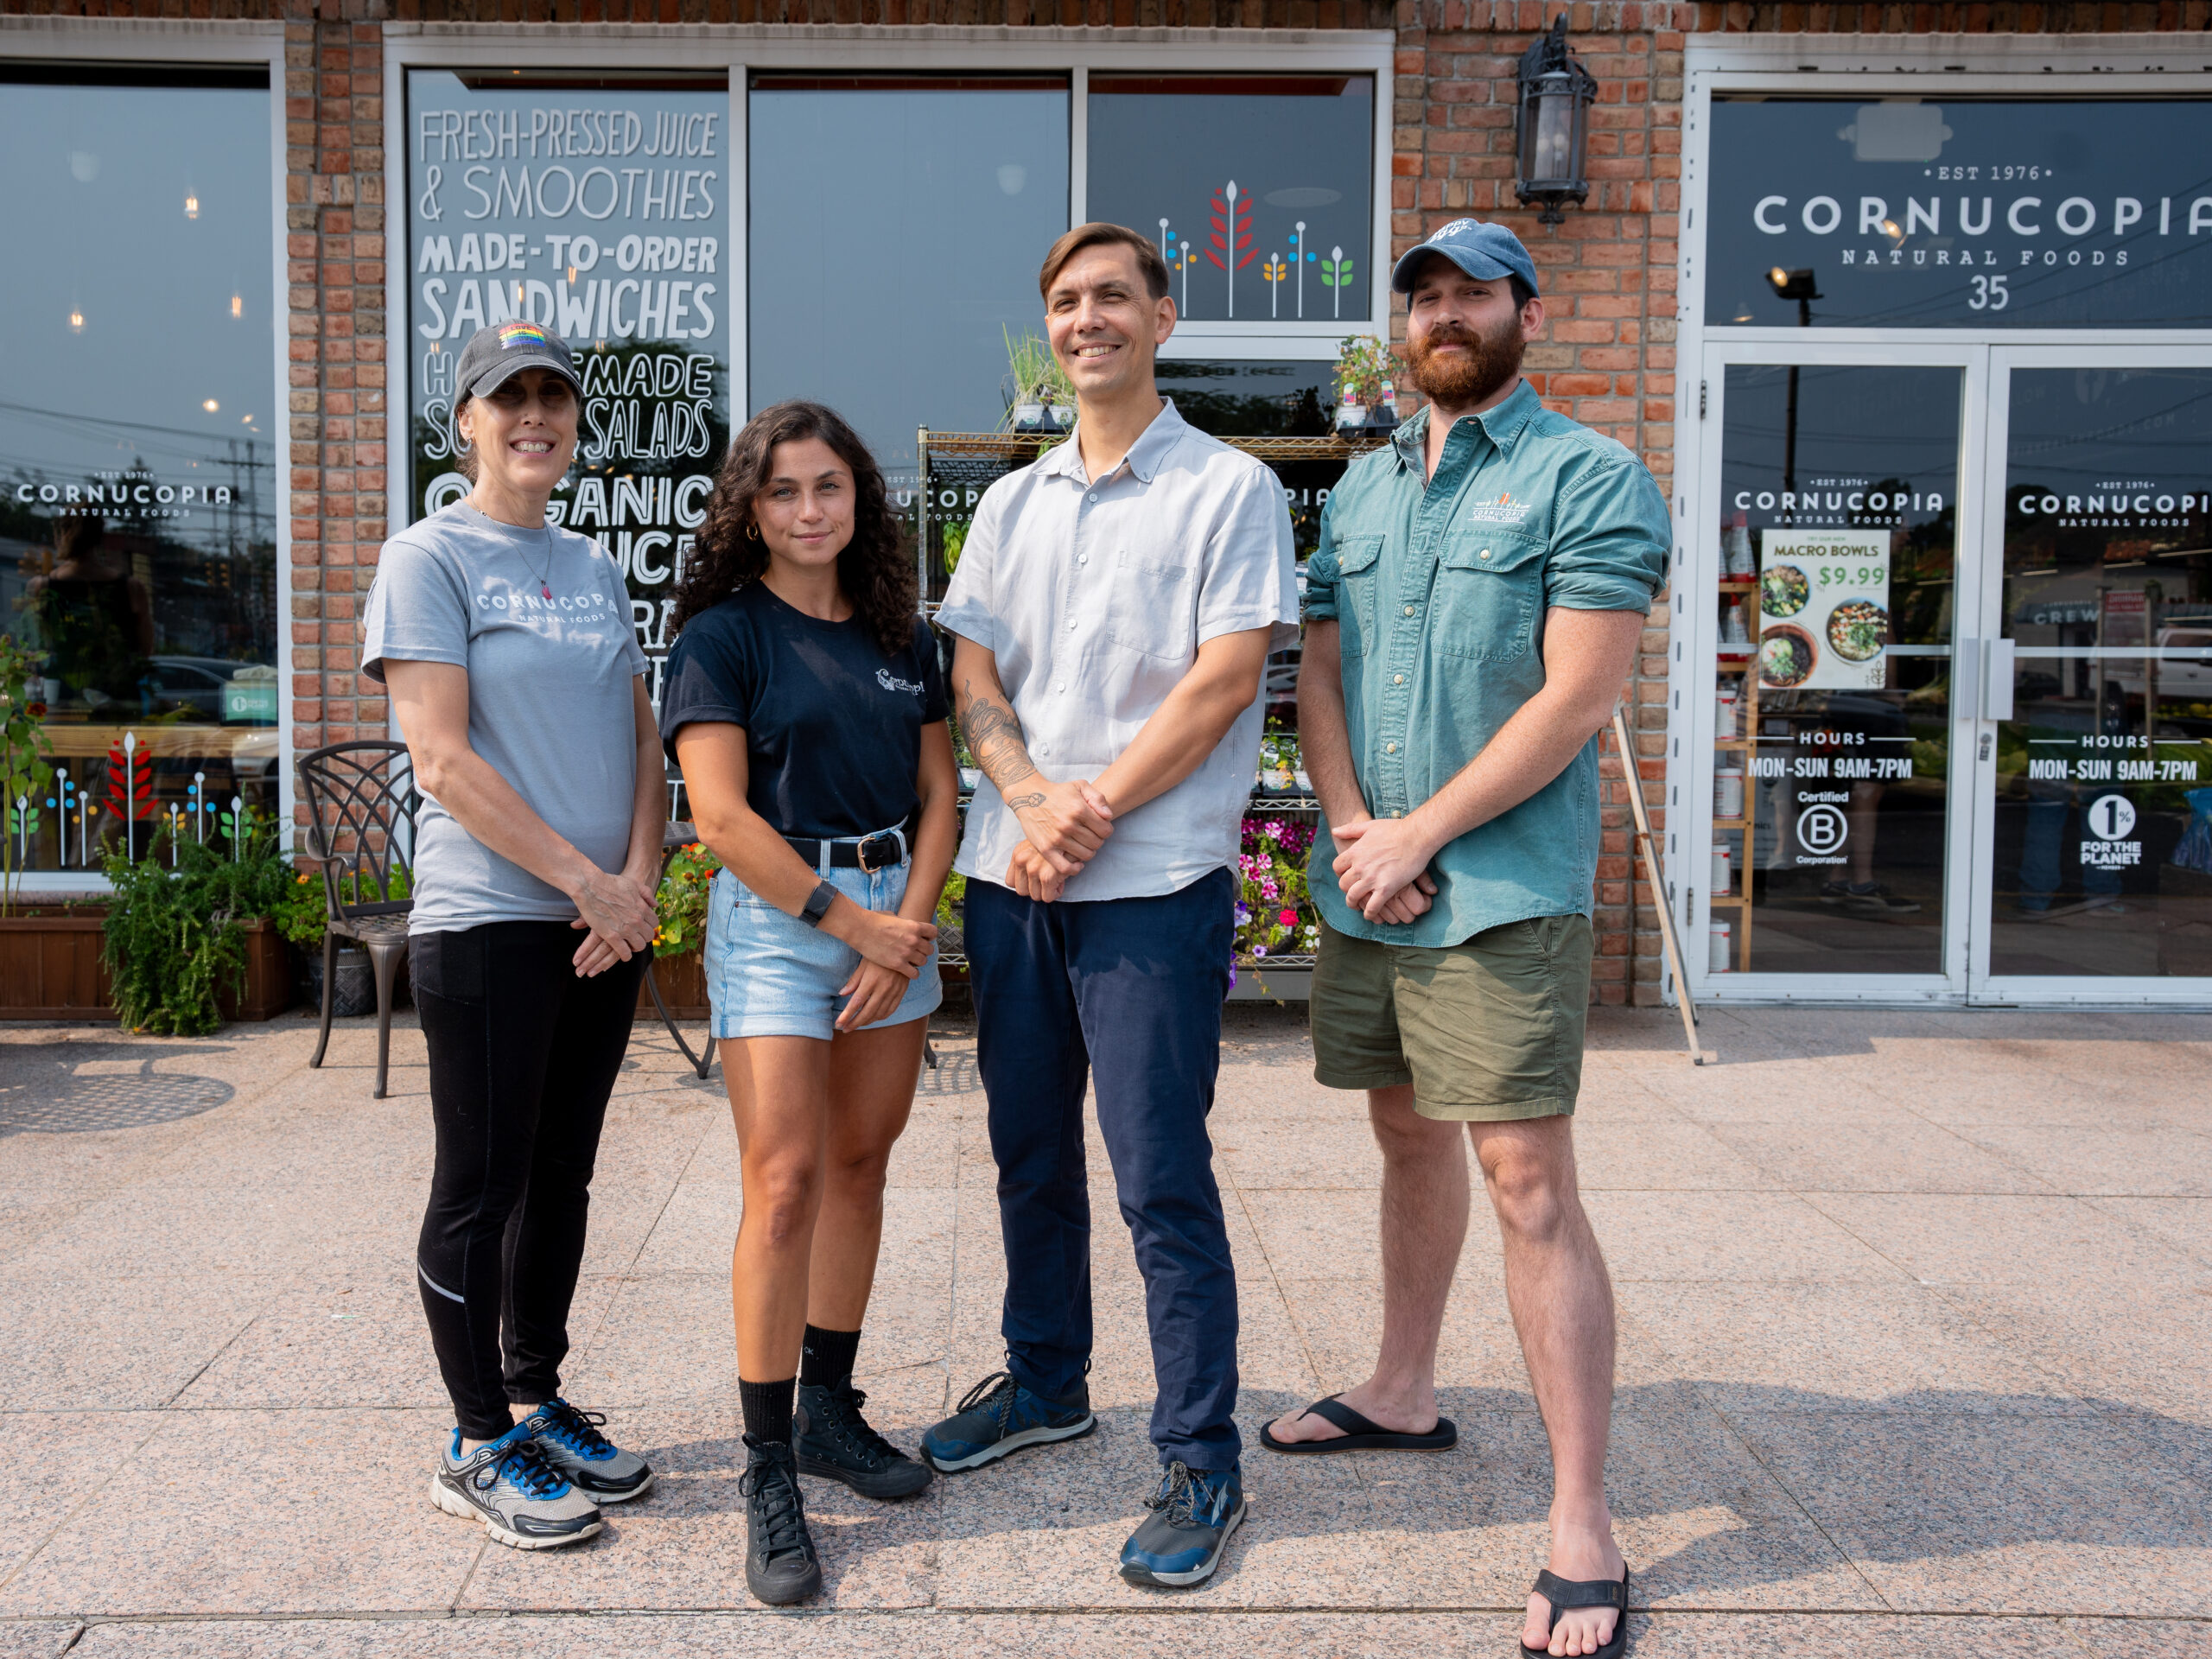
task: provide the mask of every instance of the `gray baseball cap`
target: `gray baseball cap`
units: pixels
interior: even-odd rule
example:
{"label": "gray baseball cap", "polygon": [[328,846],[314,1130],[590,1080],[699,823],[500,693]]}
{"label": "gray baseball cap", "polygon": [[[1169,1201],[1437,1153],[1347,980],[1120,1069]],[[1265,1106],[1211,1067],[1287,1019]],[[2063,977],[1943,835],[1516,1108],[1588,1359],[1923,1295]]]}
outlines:
{"label": "gray baseball cap", "polygon": [[486,396],[523,369],[538,367],[560,376],[581,397],[583,389],[569,346],[560,337],[537,323],[518,320],[491,325],[478,331],[463,348],[456,372],[456,393],[474,397]]}
{"label": "gray baseball cap", "polygon": [[1410,293],[1421,263],[1431,254],[1444,254],[1473,279],[1488,280],[1518,276],[1532,292],[1540,292],[1535,268],[1524,245],[1510,230],[1501,225],[1465,218],[1448,223],[1401,257],[1393,268],[1392,286],[1397,292]]}

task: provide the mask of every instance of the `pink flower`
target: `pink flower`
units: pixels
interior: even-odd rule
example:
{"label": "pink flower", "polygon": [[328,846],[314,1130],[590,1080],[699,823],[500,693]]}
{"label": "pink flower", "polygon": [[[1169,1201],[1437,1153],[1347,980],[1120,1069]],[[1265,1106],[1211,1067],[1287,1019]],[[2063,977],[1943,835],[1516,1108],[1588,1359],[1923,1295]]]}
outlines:
{"label": "pink flower", "polygon": [[1294,910],[1285,908],[1280,912],[1279,919],[1281,925],[1287,927],[1294,925],[1297,917]]}

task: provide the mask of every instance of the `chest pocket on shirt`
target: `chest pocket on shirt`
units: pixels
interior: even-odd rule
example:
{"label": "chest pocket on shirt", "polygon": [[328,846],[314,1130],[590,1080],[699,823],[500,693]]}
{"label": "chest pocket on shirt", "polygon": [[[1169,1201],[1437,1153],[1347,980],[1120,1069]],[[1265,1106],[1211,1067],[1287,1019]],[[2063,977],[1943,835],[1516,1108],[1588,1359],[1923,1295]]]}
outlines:
{"label": "chest pocket on shirt", "polygon": [[1377,629],[1378,561],[1382,542],[1381,537],[1357,537],[1336,540],[1332,550],[1338,568],[1338,598],[1340,658],[1360,658],[1374,648]]}
{"label": "chest pocket on shirt", "polygon": [[1112,581],[1104,603],[1103,631],[1115,643],[1150,658],[1180,662],[1194,654],[1194,571],[1186,567],[1169,567],[1146,561],[1135,550],[1122,550],[1113,556]]}
{"label": "chest pocket on shirt", "polygon": [[1532,647],[1542,591],[1542,542],[1492,526],[1455,532],[1444,550],[1434,579],[1431,638],[1440,654],[1481,660],[1508,660],[1526,655]]}

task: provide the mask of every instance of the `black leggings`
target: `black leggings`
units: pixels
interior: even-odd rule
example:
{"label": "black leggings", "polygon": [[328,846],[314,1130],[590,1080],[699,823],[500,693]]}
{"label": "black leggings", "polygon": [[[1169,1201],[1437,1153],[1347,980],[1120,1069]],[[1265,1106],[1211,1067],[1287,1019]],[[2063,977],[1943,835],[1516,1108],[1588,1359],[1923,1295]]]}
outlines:
{"label": "black leggings", "polygon": [[464,931],[416,934],[409,942],[411,982],[427,1043],[436,1147],[431,1191],[419,1238],[417,1278],[437,1358],[463,1434],[473,1440],[497,1438],[513,1426],[510,1402],[542,1402],[559,1395],[559,1368],[569,1348],[566,1323],[584,1249],[591,1179],[606,1108],[629,1039],[645,959],[641,954],[590,979],[577,978],[570,960],[585,935],[560,921],[494,923]]}

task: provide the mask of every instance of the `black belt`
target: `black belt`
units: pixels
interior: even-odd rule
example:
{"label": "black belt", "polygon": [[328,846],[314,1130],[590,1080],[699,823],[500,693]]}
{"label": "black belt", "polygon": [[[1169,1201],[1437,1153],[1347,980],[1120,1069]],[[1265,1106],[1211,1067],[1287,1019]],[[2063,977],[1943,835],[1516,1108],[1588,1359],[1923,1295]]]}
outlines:
{"label": "black belt", "polygon": [[825,849],[829,868],[858,868],[869,874],[905,862],[909,855],[915,821],[912,817],[900,825],[857,840],[835,840],[785,836],[786,842],[812,868],[821,869]]}

